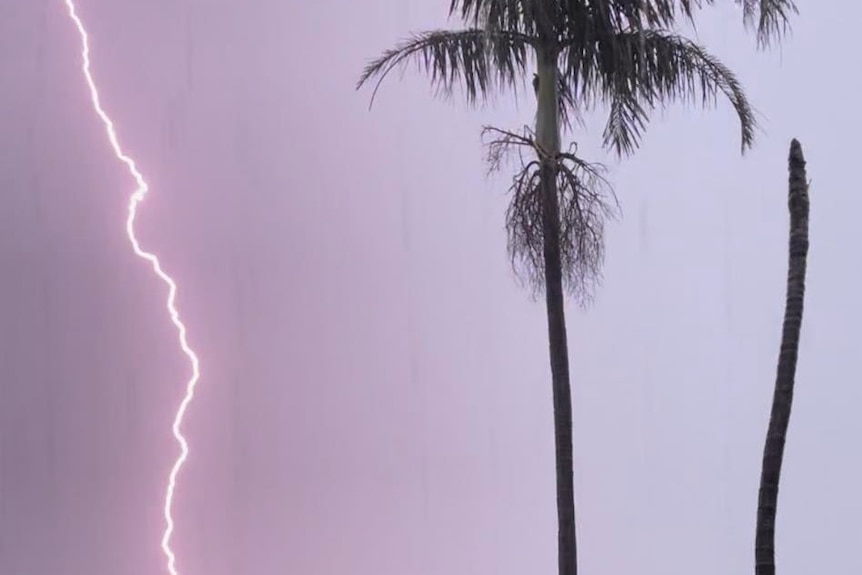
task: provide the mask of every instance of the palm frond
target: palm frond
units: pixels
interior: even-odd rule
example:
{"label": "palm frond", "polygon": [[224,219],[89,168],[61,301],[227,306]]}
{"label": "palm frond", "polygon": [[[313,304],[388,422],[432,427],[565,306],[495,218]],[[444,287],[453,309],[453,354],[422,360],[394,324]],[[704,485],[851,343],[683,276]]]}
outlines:
{"label": "palm frond", "polygon": [[608,118],[603,135],[604,145],[615,150],[618,155],[631,154],[639,145],[641,136],[645,130],[649,119],[649,113],[637,99],[616,99],[610,102]]}
{"label": "palm frond", "polygon": [[742,5],[744,22],[756,30],[758,44],[762,47],[768,46],[774,38],[780,39],[789,29],[789,20],[792,15],[798,14],[798,9],[794,0],[736,0],[737,4]]}
{"label": "palm frond", "polygon": [[515,31],[533,37],[538,37],[541,30],[550,30],[554,25],[553,15],[554,3],[558,0],[450,0],[449,17],[456,17],[469,26],[491,30],[506,30]]}
{"label": "palm frond", "polygon": [[[628,15],[627,20],[620,30],[633,29],[640,29],[633,25],[636,21],[633,15],[640,15],[640,20],[652,28],[671,29],[682,19],[694,23],[694,13],[705,5],[715,5],[717,0],[605,0],[594,3],[611,12]],[[799,13],[794,0],[733,0],[742,7],[744,23],[756,29],[759,43],[767,45],[772,39],[782,36],[788,29],[790,16]],[[567,0],[571,3],[583,4],[585,0]]]}
{"label": "palm frond", "polygon": [[528,38],[520,34],[506,31],[489,31],[477,29],[468,29],[457,31],[429,31],[415,34],[392,49],[386,51],[366,66],[357,84],[357,90],[371,80],[376,79],[372,102],[382,82],[394,69],[413,61],[423,71],[430,74],[431,84],[445,95],[450,95],[457,84],[463,86],[469,103],[486,98],[494,92],[507,87],[515,88],[525,75],[530,43]]}
{"label": "palm frond", "polygon": [[577,104],[576,97],[572,90],[570,85],[561,78],[560,78],[558,90],[559,106],[559,113],[560,125],[563,131],[570,130],[576,127],[584,127],[584,120],[580,108]]}
{"label": "palm frond", "polygon": [[[761,48],[765,48],[774,40],[780,40],[789,30],[790,17],[799,13],[795,0],[733,0],[742,8],[743,16],[743,21],[746,27],[755,29],[758,44]],[[654,0],[660,4],[673,4],[679,2],[678,11],[692,23],[694,9],[699,9],[704,4],[712,5],[716,4],[718,0]],[[659,28],[672,28],[675,21],[675,12],[671,6],[669,20],[658,20],[655,25]],[[645,0],[650,4],[652,0]],[[631,0],[636,2],[641,0]]]}
{"label": "palm frond", "polygon": [[605,145],[622,155],[631,153],[637,146],[651,112],[656,106],[674,101],[690,102],[699,100],[699,104],[705,106],[715,105],[719,95],[724,96],[732,105],[739,119],[741,128],[741,143],[743,151],[752,145],[757,124],[754,112],[739,81],[730,69],[699,45],[681,36],[658,30],[645,30],[637,32],[621,32],[614,38],[612,46],[597,45],[588,51],[581,45],[568,46],[562,53],[562,75],[572,88],[582,106],[590,107],[600,102],[609,105],[610,113],[604,135]]}
{"label": "palm frond", "polygon": [[637,30],[647,28],[666,28],[674,26],[681,19],[692,21],[695,10],[700,8],[704,0],[601,0],[592,2],[581,0],[561,0],[566,8],[567,16],[580,16],[589,15],[592,21],[590,25],[594,26],[596,21],[610,23],[616,31],[623,30]]}
{"label": "palm frond", "polygon": [[672,27],[680,17],[692,21],[694,12],[705,0],[450,0],[449,17],[456,17],[469,26],[497,30],[512,30],[538,39],[563,41],[567,38],[589,34],[597,36],[611,35],[621,30],[637,30],[656,27],[667,28]]}
{"label": "palm frond", "polygon": [[[799,12],[794,0],[733,0],[742,8],[744,24],[756,31],[758,43],[762,48],[768,46],[773,39],[780,39],[789,29],[790,17]],[[705,5],[714,5],[718,0],[609,0],[599,4],[642,4],[641,9],[650,28],[672,29],[680,17],[694,24],[694,13]],[[614,8],[620,10],[619,5]]]}

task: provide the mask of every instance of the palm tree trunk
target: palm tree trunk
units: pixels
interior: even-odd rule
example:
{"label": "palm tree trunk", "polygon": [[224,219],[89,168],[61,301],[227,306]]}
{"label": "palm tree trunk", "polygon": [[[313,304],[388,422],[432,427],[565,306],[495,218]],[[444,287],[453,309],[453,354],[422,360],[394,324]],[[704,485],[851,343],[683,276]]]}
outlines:
{"label": "palm tree trunk", "polygon": [[791,143],[789,159],[789,195],[788,202],[790,217],[789,259],[785,313],[774,394],[762,462],[757,517],[755,551],[755,575],[775,575],[775,523],[780,476],[792,404],[804,301],[805,280],[809,242],[808,233],[809,201],[805,162],[799,142],[794,139]]}
{"label": "palm tree trunk", "polygon": [[560,152],[560,140],[558,110],[558,71],[556,54],[543,54],[538,54],[537,95],[538,102],[536,140],[542,151],[541,166],[541,177],[543,208],[544,265],[550,360],[552,377],[554,422],[558,529],[558,561],[559,575],[577,575],[577,565],[573,471],[572,411],[560,244],[560,221],[555,156]]}

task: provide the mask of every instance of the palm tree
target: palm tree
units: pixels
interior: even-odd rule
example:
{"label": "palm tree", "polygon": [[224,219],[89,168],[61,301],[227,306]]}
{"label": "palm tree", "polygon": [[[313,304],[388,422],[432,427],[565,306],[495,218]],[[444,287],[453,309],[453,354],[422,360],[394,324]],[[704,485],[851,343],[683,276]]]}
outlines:
{"label": "palm tree", "polygon": [[[583,295],[598,277],[603,252],[602,221],[610,212],[600,191],[607,186],[600,169],[561,149],[562,132],[573,127],[580,113],[603,104],[609,112],[603,143],[619,155],[631,154],[638,145],[652,109],[669,102],[699,99],[702,104],[714,103],[719,95],[727,98],[739,117],[743,150],[752,144],[756,123],[751,106],[732,72],[701,46],[671,31],[678,20],[693,22],[695,10],[715,0],[450,0],[449,15],[463,22],[464,29],[421,32],[410,37],[368,64],[356,87],[376,80],[375,93],[389,72],[412,61],[431,76],[432,85],[447,96],[459,85],[471,104],[507,90],[522,88],[533,64],[537,111],[535,127],[521,134],[485,128],[498,136],[491,144],[490,160],[496,167],[504,150],[517,147],[530,149],[536,159],[524,164],[512,182],[513,201],[506,218],[510,254],[538,290],[544,288],[547,315],[554,412],[558,529],[559,575],[577,575],[573,484],[572,411],[564,301],[565,290]],[[743,7],[744,21],[755,29],[761,46],[782,32],[794,7],[793,0],[734,0]]]}
{"label": "palm tree", "polygon": [[795,138],[791,143],[789,159],[789,185],[788,204],[790,215],[789,242],[789,259],[787,281],[786,303],[775,387],[763,456],[760,483],[757,516],[755,550],[755,575],[775,575],[775,558],[774,537],[779,483],[785,445],[791,412],[804,303],[805,282],[809,241],[808,229],[809,213],[808,184],[804,159],[800,143]]}

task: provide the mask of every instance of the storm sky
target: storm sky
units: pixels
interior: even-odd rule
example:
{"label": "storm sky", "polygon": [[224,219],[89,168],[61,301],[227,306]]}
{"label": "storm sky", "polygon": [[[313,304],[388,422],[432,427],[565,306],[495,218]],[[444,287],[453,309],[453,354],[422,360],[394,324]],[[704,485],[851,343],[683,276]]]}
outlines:
{"label": "storm sky", "polygon": [[[369,112],[370,91],[353,91],[364,62],[410,32],[448,25],[444,0],[278,0],[78,0],[91,37],[94,75],[126,149],[136,158],[152,189],[140,212],[139,235],[180,284],[179,304],[204,375],[184,428],[193,449],[177,488],[175,546],[181,575],[552,573],[556,566],[552,410],[544,308],[514,279],[505,251],[506,174],[487,178],[480,132],[483,123],[516,130],[533,119],[534,101],[528,91],[474,111],[458,100],[438,101],[420,74],[387,83]],[[860,7],[846,0],[825,11],[803,1],[792,35],[779,48],[759,53],[732,3],[704,14],[696,37],[740,74],[763,121],[756,148],[740,156],[738,124],[727,104],[708,111],[675,106],[657,114],[638,154],[620,163],[600,150],[601,111],[572,135],[584,157],[608,163],[624,215],[608,227],[605,278],[591,307],[568,307],[575,419],[575,475],[582,571],[589,575],[718,575],[751,572],[759,468],[780,335],[787,258],[786,160],[790,138],[801,139],[813,181],[809,278],[796,397],[781,492],[777,546],[781,575],[859,571],[862,466],[857,455],[862,366],[851,326],[862,319],[857,293],[862,264],[855,240],[862,203],[853,190],[862,117],[852,53]],[[132,252],[124,230],[126,201],[135,184],[110,150],[81,76],[79,39],[61,0],[0,2],[0,264],[0,573],[11,575],[151,575],[165,572],[160,546],[164,481],[177,452],[169,428],[189,372],[164,309],[165,287]]]}

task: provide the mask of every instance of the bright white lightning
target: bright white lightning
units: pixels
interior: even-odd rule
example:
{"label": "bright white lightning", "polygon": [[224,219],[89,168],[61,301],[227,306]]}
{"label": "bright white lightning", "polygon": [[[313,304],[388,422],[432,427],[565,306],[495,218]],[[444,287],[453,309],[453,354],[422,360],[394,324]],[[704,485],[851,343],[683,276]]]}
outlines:
{"label": "bright white lightning", "polygon": [[63,0],[80,36],[82,53],[82,69],[90,94],[94,109],[104,126],[110,144],[117,158],[125,165],[136,184],[136,188],[129,200],[126,227],[127,234],[136,255],[150,263],[154,272],[164,283],[168,289],[166,308],[178,334],[180,348],[191,364],[192,374],[187,383],[185,394],[177,410],[172,427],[173,435],[180,447],[180,453],[170,471],[165,495],[164,508],[165,529],[161,541],[161,547],[167,559],[167,567],[170,575],[177,575],[175,555],[170,546],[170,540],[174,530],[172,508],[177,477],[189,453],[187,442],[181,431],[181,425],[187,409],[194,397],[195,389],[200,377],[198,357],[187,342],[186,328],[181,319],[175,303],[177,292],[176,282],[162,269],[158,256],[142,249],[136,236],[134,225],[138,206],[144,200],[149,189],[147,184],[132,158],[125,153],[120,145],[112,120],[102,107],[99,93],[91,72],[89,38],[82,21],[79,17],[73,0]]}

